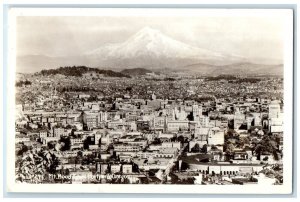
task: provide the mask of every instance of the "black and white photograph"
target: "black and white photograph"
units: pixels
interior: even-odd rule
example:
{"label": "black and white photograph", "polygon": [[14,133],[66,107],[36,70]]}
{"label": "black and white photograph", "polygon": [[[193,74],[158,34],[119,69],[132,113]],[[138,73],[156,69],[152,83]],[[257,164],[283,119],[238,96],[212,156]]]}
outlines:
{"label": "black and white photograph", "polygon": [[8,46],[12,76],[11,122],[9,126],[10,135],[8,176],[12,190],[53,192],[125,192],[234,193],[290,193],[292,185],[292,140],[291,93],[293,49],[293,11],[288,9],[142,9],[135,8],[113,9],[100,8],[90,9],[25,9],[17,8],[11,10],[10,27],[12,46]]}

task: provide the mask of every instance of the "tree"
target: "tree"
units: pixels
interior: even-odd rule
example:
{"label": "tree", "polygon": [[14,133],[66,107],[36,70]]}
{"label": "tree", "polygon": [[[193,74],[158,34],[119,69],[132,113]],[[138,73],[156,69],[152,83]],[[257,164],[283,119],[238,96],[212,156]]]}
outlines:
{"label": "tree", "polygon": [[192,112],[188,114],[187,117],[188,120],[193,121],[194,117],[192,114]]}
{"label": "tree", "polygon": [[195,178],[193,177],[188,177],[190,178],[183,179],[179,181],[178,180],[178,184],[194,184],[194,182]]}
{"label": "tree", "polygon": [[246,144],[250,144],[250,138],[248,137],[244,137],[239,139],[243,142],[244,146]]}
{"label": "tree", "polygon": [[137,164],[133,163],[131,164],[133,164],[132,169],[133,172],[139,173],[139,168]]}
{"label": "tree", "polygon": [[268,160],[268,156],[265,156],[263,159],[263,161],[267,161]]}
{"label": "tree", "polygon": [[22,143],[21,148],[17,153],[18,156],[21,156],[28,151],[28,145],[27,147],[24,143],[23,145]]}
{"label": "tree", "polygon": [[50,143],[49,141],[47,145],[50,150],[55,148],[56,143],[54,141],[50,141]]}
{"label": "tree", "polygon": [[177,138],[179,142],[181,142],[182,145],[185,141],[184,137],[181,135]]}
{"label": "tree", "polygon": [[154,138],[153,142],[151,143],[155,145],[161,144],[161,140],[158,138]]}
{"label": "tree", "polygon": [[264,136],[262,140],[257,144],[254,150],[255,154],[256,153],[258,157],[258,159],[260,159],[260,155],[264,153],[266,153],[273,154],[277,149],[276,142],[273,140],[268,136]]}
{"label": "tree", "polygon": [[92,95],[86,100],[89,102],[93,102],[98,100],[97,97],[98,96]]}
{"label": "tree", "polygon": [[48,172],[51,174],[55,174],[56,172],[56,168],[58,167],[59,163],[59,158],[57,157],[55,156],[57,155],[51,154],[51,158],[52,162],[51,160],[49,167],[47,167]]}
{"label": "tree", "polygon": [[61,151],[66,151],[70,150],[71,146],[71,142],[70,137],[62,137],[61,135],[60,142],[63,142],[64,143],[61,149]]}
{"label": "tree", "polygon": [[77,153],[77,157],[81,157],[82,159],[83,155],[82,151],[78,151]]}
{"label": "tree", "polygon": [[212,144],[211,149],[214,150],[218,149],[214,144],[213,146]]}
{"label": "tree", "polygon": [[200,152],[200,147],[198,143],[197,142],[191,150],[193,152]]}
{"label": "tree", "polygon": [[231,129],[228,129],[225,135],[225,140],[232,138],[238,139],[236,138],[238,138],[238,135],[235,130]]}
{"label": "tree", "polygon": [[234,146],[231,142],[228,142],[224,144],[224,151],[227,153],[232,154],[234,151],[235,147]]}
{"label": "tree", "polygon": [[202,150],[203,153],[207,153],[207,145],[205,145],[207,144],[203,145]]}
{"label": "tree", "polygon": [[88,138],[86,138],[83,143],[83,148],[86,150],[90,149],[89,148],[89,142]]}
{"label": "tree", "polygon": [[67,169],[65,169],[65,175],[70,175],[70,171],[67,167]]}
{"label": "tree", "polygon": [[19,81],[14,85],[17,87],[22,87],[23,85],[28,86],[26,85],[31,85],[32,83],[30,81],[26,80],[24,81]]}

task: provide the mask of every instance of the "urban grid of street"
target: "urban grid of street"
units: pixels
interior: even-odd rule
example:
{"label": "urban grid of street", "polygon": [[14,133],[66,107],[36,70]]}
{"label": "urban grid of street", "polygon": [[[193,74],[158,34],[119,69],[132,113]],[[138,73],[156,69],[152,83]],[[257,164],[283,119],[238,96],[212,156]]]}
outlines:
{"label": "urban grid of street", "polygon": [[142,184],[224,184],[283,184],[283,160],[283,79],[278,76],[253,76],[227,75],[213,76],[184,73],[151,73],[114,77],[107,77],[92,71],[80,76],[69,76],[58,73],[52,74],[17,74],[16,93],[16,116],[15,120],[16,130],[16,183],[62,183],[66,184],[79,183]]}

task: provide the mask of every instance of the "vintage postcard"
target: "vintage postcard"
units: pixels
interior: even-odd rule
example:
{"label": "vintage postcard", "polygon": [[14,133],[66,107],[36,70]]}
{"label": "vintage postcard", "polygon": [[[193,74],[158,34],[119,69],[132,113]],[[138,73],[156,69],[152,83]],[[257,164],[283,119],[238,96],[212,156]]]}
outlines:
{"label": "vintage postcard", "polygon": [[11,8],[9,12],[8,49],[8,84],[9,110],[7,130],[7,186],[9,192],[51,192],[96,193],[197,193],[220,194],[288,194],[292,193],[293,142],[292,109],[293,83],[293,9],[202,9],[88,8]]}

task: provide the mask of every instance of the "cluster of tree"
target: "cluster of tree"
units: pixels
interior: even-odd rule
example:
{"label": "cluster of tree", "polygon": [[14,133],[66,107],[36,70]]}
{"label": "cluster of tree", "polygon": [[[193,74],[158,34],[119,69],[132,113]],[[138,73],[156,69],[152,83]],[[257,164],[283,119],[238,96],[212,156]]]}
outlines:
{"label": "cluster of tree", "polygon": [[101,74],[108,77],[125,77],[130,78],[130,76],[119,72],[117,72],[110,70],[103,70],[95,68],[92,68],[84,66],[67,66],[65,67],[60,67],[57,69],[55,69],[43,70],[39,73],[44,76],[60,74],[67,76],[71,76],[80,77],[84,74],[90,72],[94,72],[98,74]]}
{"label": "cluster of tree", "polygon": [[152,71],[142,68],[135,68],[131,69],[125,69],[120,72],[127,75],[132,75],[136,76],[145,75],[148,73],[152,73]]}
{"label": "cluster of tree", "polygon": [[[24,153],[22,158],[17,161],[16,164],[16,169],[17,167],[16,174],[16,181],[21,181],[19,182],[28,181],[32,183],[40,183],[44,180],[45,180],[49,173],[50,174],[56,174],[57,172],[57,168],[60,162],[59,161],[58,157],[54,154],[48,151],[48,148],[44,149],[42,149],[38,151],[34,150],[28,150],[28,152]],[[45,178],[42,178],[38,176],[44,176]],[[52,180],[48,179],[48,182]]]}
{"label": "cluster of tree", "polygon": [[21,87],[25,85],[25,86],[33,84],[31,82],[27,80],[23,81],[22,80],[17,82],[16,82],[15,86],[17,87]]}
{"label": "cluster of tree", "polygon": [[21,146],[19,150],[17,152],[17,156],[23,156],[23,154],[27,152],[29,150],[28,146],[24,145],[26,144],[21,144]]}
{"label": "cluster of tree", "polygon": [[70,150],[71,146],[71,141],[69,135],[68,137],[64,137],[62,135],[59,141],[62,143],[65,143],[63,144],[62,144],[61,151],[66,151]]}
{"label": "cluster of tree", "polygon": [[180,144],[187,143],[188,142],[188,138],[186,137],[184,137],[181,135],[177,136],[176,136],[170,139],[170,140],[174,142],[177,141],[182,143]]}
{"label": "cluster of tree", "polygon": [[176,78],[175,80],[175,78],[167,77],[165,78],[146,78],[146,80],[151,81],[171,81],[182,80],[180,78]]}
{"label": "cluster of tree", "polygon": [[98,101],[98,99],[96,95],[91,95],[87,100],[87,102],[93,102]]}
{"label": "cluster of tree", "polygon": [[283,182],[283,173],[282,168],[277,169],[279,168],[277,168],[275,171],[274,167],[272,168],[265,168],[260,172],[266,175],[267,177],[274,178],[275,176],[276,180],[275,184],[282,184]]}
{"label": "cluster of tree", "polygon": [[206,77],[205,80],[208,81],[213,81],[226,80],[230,83],[255,83],[261,81],[261,78],[239,78],[232,75],[218,75],[220,76],[212,77]]}
{"label": "cluster of tree", "polygon": [[191,152],[196,153],[200,152],[203,153],[207,153],[207,145],[205,145],[207,144],[203,145],[202,149],[198,143],[196,143],[192,149],[191,147]]}
{"label": "cluster of tree", "polygon": [[129,179],[124,176],[125,177],[112,177],[111,179],[107,179],[106,183],[113,184],[130,184],[130,183]]}
{"label": "cluster of tree", "polygon": [[161,144],[161,140],[159,138],[155,138],[152,143],[153,145],[157,145]]}
{"label": "cluster of tree", "polygon": [[89,149],[89,145],[91,145],[95,143],[94,140],[93,141],[91,136],[89,136],[84,140],[83,144],[83,148],[87,150]]}
{"label": "cluster of tree", "polygon": [[171,184],[194,184],[195,179],[194,177],[190,177],[182,179],[180,179],[176,177],[172,177],[171,180]]}
{"label": "cluster of tree", "polygon": [[237,132],[233,129],[228,129],[224,137],[226,141],[227,140],[233,138],[233,139],[237,139],[238,141],[239,137],[238,133],[235,133]]}
{"label": "cluster of tree", "polygon": [[275,158],[277,156],[273,154],[278,154],[276,153],[280,151],[278,150],[276,140],[267,135],[265,135],[260,142],[259,142],[255,145],[254,150],[255,154],[257,154],[259,160],[262,154],[270,154],[274,155]]}
{"label": "cluster of tree", "polygon": [[177,81],[175,80],[177,79],[168,77],[163,79],[165,81]]}
{"label": "cluster of tree", "polygon": [[239,78],[235,80],[231,80],[227,82],[232,83],[238,83],[236,84],[245,83],[256,83],[262,80],[259,78]]}
{"label": "cluster of tree", "polygon": [[223,151],[225,152],[225,156],[226,160],[229,160],[233,158],[235,146],[230,142],[226,142],[223,146]]}
{"label": "cluster of tree", "polygon": [[63,93],[66,92],[96,92],[98,91],[94,88],[82,86],[70,86],[66,87],[61,87],[57,88],[58,91]]}
{"label": "cluster of tree", "polygon": [[207,77],[206,76],[205,81],[211,81],[226,80],[234,80],[238,78],[232,75],[219,75],[215,77]]}
{"label": "cluster of tree", "polygon": [[94,154],[90,154],[82,156],[82,165],[88,165],[92,163],[93,164],[95,164],[95,159],[97,156],[97,155],[95,152]]}
{"label": "cluster of tree", "polygon": [[203,96],[199,97],[195,95],[191,96],[190,99],[192,99],[200,103],[211,101],[212,101],[216,100],[212,97],[210,96]]}

